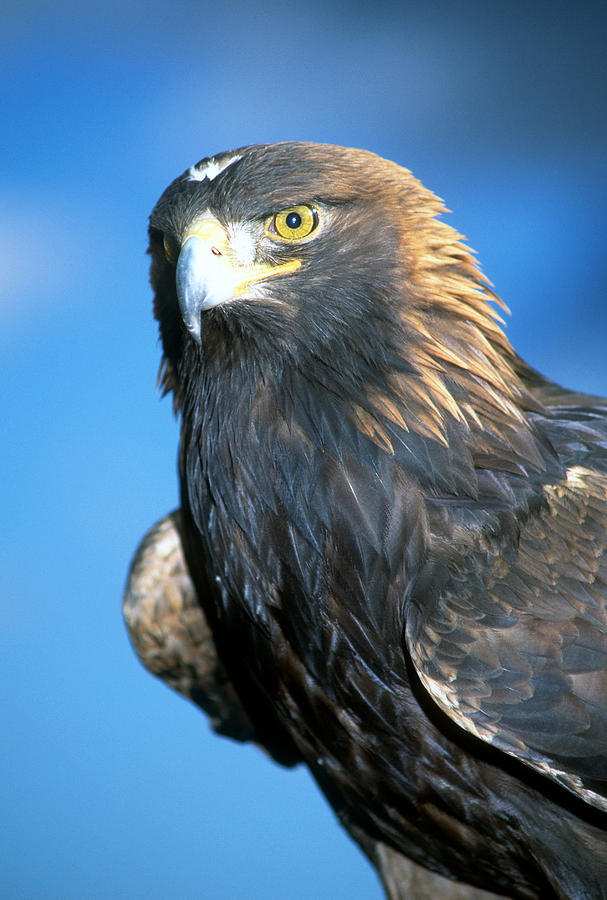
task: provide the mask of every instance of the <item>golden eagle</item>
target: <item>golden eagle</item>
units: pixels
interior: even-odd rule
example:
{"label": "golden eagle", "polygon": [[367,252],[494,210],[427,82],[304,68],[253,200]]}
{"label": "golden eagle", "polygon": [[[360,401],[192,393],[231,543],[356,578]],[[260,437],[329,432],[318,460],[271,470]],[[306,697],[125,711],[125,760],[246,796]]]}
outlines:
{"label": "golden eagle", "polygon": [[444,206],[406,170],[367,152],[302,142],[249,146],[202,160],[174,181],[157,203],[150,220],[151,279],[163,348],[162,382],[181,416],[180,510],[150,530],[134,559],[125,599],[125,616],[136,649],[146,667],[207,710],[217,730],[241,740],[255,740],[282,764],[306,763],[343,825],[371,858],[391,898],[444,895],[446,881],[415,888],[410,860],[441,876],[513,898],[607,898],[607,401],[562,389],[533,370],[514,352],[500,327],[496,298],[458,233],[438,218]]}

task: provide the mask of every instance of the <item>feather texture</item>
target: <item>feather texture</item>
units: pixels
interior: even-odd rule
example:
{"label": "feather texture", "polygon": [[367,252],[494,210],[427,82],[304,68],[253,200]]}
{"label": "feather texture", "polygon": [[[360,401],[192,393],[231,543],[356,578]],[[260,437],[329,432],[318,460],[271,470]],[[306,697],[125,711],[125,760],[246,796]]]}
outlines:
{"label": "feather texture", "polygon": [[[164,353],[162,382],[181,416],[181,539],[188,576],[235,708],[255,740],[282,762],[305,761],[344,825],[377,866],[390,897],[431,895],[431,888],[411,888],[409,859],[440,875],[504,895],[523,898],[607,897],[607,402],[554,386],[520,360],[501,331],[497,299],[459,235],[437,217],[444,208],[408,171],[363,151],[307,144],[258,145],[213,158],[219,173],[210,181],[180,177],[164,193],[151,217],[152,282]],[[179,241],[201,215],[213,215],[228,231],[236,222],[258,236],[256,263],[267,267],[297,258],[298,270],[202,314],[200,344],[181,323],[173,265],[161,249],[167,233]],[[323,227],[300,244],[272,243],[263,226],[270,215],[300,204],[314,204]],[[130,618],[135,644],[141,648],[140,619]]]}

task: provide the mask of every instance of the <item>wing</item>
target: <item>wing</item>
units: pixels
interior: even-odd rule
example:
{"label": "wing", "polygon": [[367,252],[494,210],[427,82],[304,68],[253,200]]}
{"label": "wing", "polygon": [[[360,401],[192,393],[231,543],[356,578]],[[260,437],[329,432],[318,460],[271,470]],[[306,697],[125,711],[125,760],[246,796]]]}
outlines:
{"label": "wing", "polygon": [[[455,882],[418,865],[385,844],[378,842],[372,849],[370,854],[384,887],[388,900],[411,900],[411,898],[432,898],[432,900],[497,900],[505,895],[499,895],[459,882]],[[361,841],[364,849],[364,841]]]}
{"label": "wing", "polygon": [[158,522],[147,532],[137,550],[131,565],[123,601],[123,613],[131,641],[140,660],[147,669],[206,712],[215,731],[240,741],[254,740],[254,729],[218,656],[211,630],[200,606],[184,560],[181,537],[181,516],[178,510]]}
{"label": "wing", "polygon": [[[519,522],[520,534],[500,525],[497,517],[489,529],[472,528],[473,513],[463,511],[454,541],[435,544],[435,568],[444,572],[435,591],[430,578],[412,598],[406,633],[407,646],[420,680],[444,712],[458,725],[550,777],[598,808],[607,809],[607,455],[600,429],[591,451],[586,443],[586,456],[599,453],[596,469],[570,464],[561,483],[545,485],[537,509]],[[567,414],[559,412],[561,429],[566,429]]]}

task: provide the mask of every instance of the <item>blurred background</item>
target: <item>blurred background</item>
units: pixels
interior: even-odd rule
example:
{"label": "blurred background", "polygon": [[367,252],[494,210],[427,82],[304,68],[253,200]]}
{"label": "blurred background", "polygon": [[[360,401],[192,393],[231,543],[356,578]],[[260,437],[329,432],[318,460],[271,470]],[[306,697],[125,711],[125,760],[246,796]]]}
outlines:
{"label": "blurred background", "polygon": [[407,166],[454,211],[448,220],[467,236],[501,297],[513,310],[507,333],[520,353],[543,372],[578,389],[607,394],[606,228],[607,224],[607,6],[603,3],[484,3],[226,2],[36,2],[3,0],[1,17],[0,322],[2,403],[0,581],[1,767],[0,894],[1,898],[196,898],[378,900],[382,895],[373,871],[340,828],[305,771],[283,772],[256,751],[213,736],[202,715],[144,672],[131,651],[120,616],[121,595],[131,553],[149,525],[175,506],[177,429],[169,400],[161,401],[154,388],[160,355],[147,278],[146,219],[161,191],[177,174],[206,155],[251,142],[302,139],[367,148]]}

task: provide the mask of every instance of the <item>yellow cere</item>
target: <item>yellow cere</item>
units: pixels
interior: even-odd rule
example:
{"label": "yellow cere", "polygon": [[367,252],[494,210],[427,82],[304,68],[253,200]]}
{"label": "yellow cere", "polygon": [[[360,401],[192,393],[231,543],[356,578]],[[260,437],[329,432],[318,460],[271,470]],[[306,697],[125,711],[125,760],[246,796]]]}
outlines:
{"label": "yellow cere", "polygon": [[229,252],[229,237],[224,227],[211,215],[207,215],[193,223],[192,227],[184,237],[184,243],[189,237],[194,236],[198,237],[204,242],[211,245],[215,253],[219,252],[219,255]]}
{"label": "yellow cere", "polygon": [[315,231],[319,223],[319,214],[316,208],[308,205],[298,205],[281,211],[273,215],[266,225],[266,231],[271,238],[286,241],[298,241],[306,238]]}

